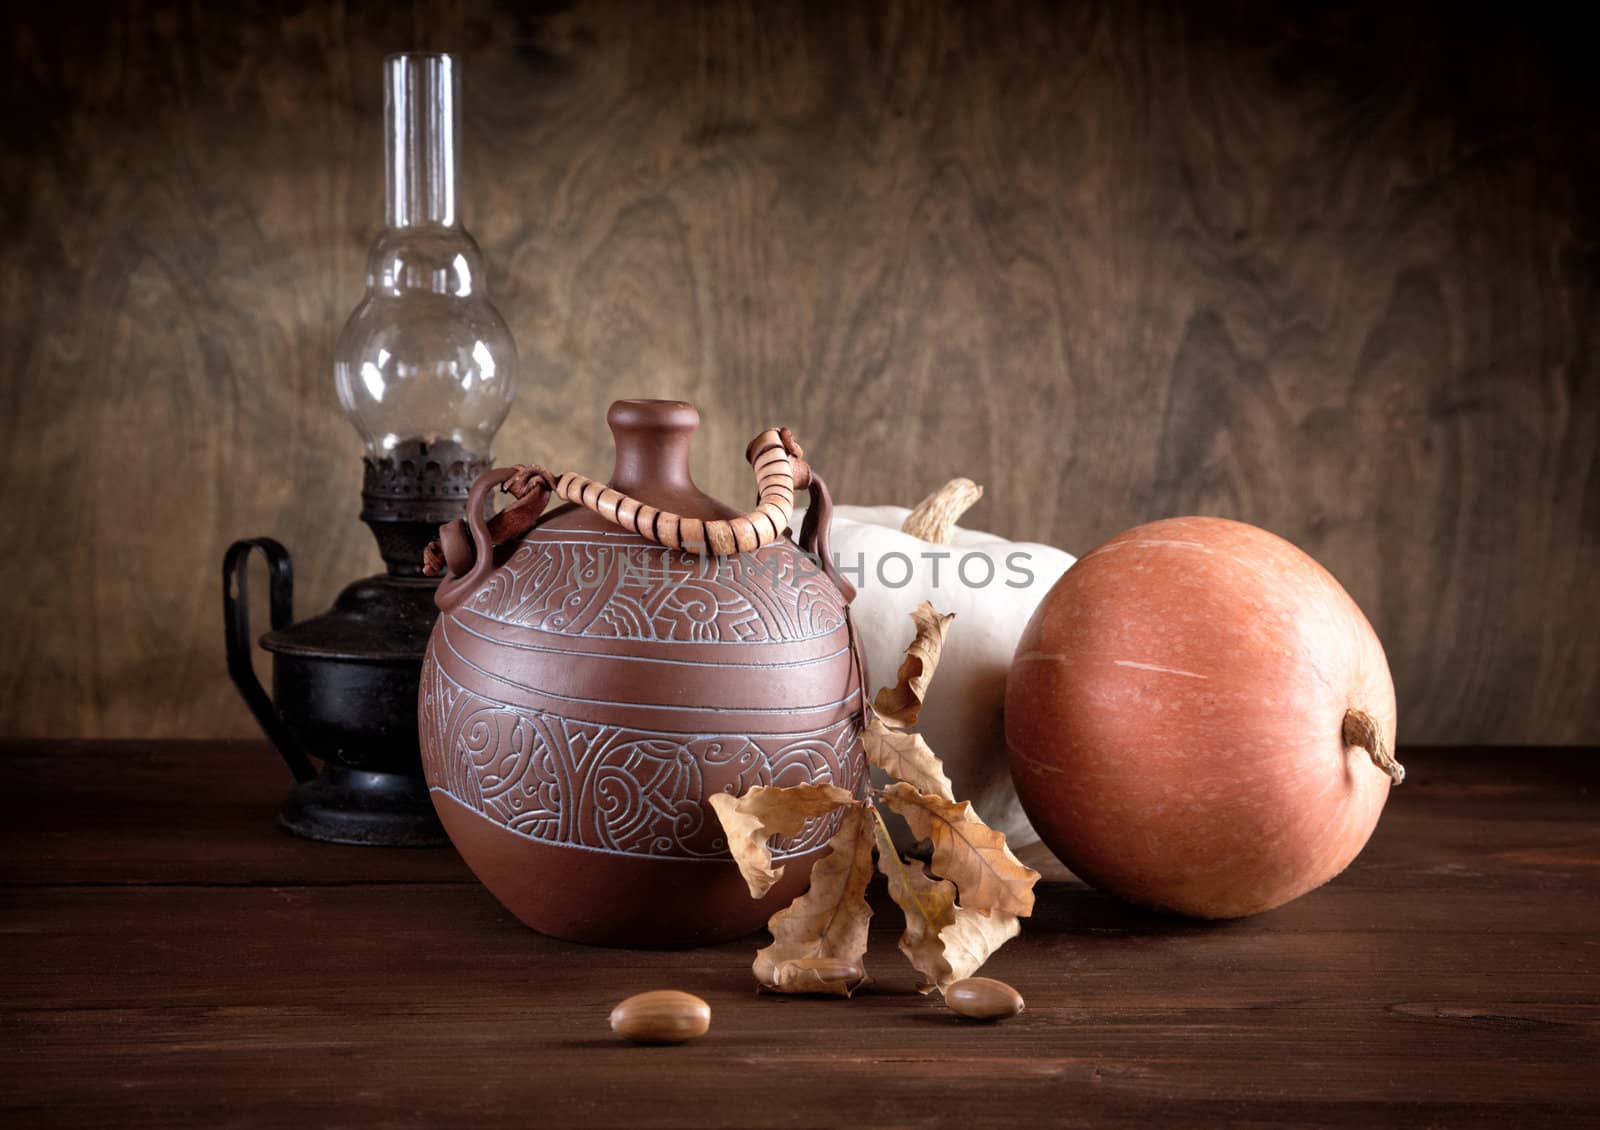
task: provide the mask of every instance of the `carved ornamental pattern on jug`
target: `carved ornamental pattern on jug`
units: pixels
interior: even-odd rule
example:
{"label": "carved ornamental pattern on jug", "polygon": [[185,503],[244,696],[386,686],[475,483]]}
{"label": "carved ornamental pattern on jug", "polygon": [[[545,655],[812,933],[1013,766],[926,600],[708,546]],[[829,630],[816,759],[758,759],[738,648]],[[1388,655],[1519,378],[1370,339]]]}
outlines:
{"label": "carved ornamental pattern on jug", "polygon": [[[851,757],[861,726],[857,712],[816,733],[750,736],[718,734],[685,735],[569,719],[556,714],[505,705],[465,689],[431,662],[426,668],[419,712],[424,760],[429,780],[466,806],[508,829],[541,841],[633,855],[710,859],[723,855],[727,843],[706,799],[717,791],[739,795],[754,786],[830,782],[852,790],[858,785]],[[823,846],[838,829],[838,813],[809,821],[799,834],[774,846],[777,859]]]}
{"label": "carved ornamental pattern on jug", "polygon": [[465,607],[496,622],[577,636],[694,643],[759,643],[801,641],[825,636],[844,625],[844,607],[838,592],[814,561],[797,551],[767,551],[728,558],[700,557],[639,543],[637,538],[590,535],[584,539],[543,538],[536,544],[522,544]]}

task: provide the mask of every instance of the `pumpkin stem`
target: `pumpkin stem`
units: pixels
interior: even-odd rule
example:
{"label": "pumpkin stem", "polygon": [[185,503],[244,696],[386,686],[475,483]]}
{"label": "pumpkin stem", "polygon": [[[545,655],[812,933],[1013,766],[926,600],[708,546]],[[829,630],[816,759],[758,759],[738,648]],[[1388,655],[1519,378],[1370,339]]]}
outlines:
{"label": "pumpkin stem", "polygon": [[933,544],[948,544],[951,530],[964,513],[982,497],[984,488],[966,477],[951,480],[922,500],[908,515],[902,524],[901,531]]}
{"label": "pumpkin stem", "polygon": [[1342,726],[1342,739],[1347,749],[1359,748],[1367,752],[1373,762],[1389,776],[1394,784],[1403,783],[1406,769],[1396,759],[1388,747],[1381,727],[1375,718],[1365,711],[1353,708],[1346,711]]}

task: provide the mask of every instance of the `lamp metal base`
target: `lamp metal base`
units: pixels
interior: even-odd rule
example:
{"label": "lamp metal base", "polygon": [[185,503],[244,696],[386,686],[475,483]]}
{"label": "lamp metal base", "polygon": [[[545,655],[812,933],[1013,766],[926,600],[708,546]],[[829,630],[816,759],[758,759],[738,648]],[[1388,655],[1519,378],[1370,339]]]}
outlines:
{"label": "lamp metal base", "polygon": [[330,765],[317,778],[297,786],[284,801],[278,816],[278,824],[291,833],[317,841],[361,846],[436,847],[449,842],[436,814],[425,781],[419,776],[400,773],[365,771]]}

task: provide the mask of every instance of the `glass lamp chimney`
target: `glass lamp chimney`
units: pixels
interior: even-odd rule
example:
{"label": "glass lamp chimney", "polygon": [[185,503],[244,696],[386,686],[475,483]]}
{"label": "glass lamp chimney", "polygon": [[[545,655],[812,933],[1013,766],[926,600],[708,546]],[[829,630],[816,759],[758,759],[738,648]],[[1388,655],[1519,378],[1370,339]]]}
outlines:
{"label": "glass lamp chimney", "polygon": [[491,441],[513,401],[518,367],[516,349],[507,326],[485,293],[481,251],[460,220],[458,188],[460,132],[459,64],[450,54],[411,53],[391,55],[385,62],[385,148],[386,226],[369,250],[365,295],[343,329],[336,351],[335,380],[342,408],[365,440],[369,461],[451,441],[473,462],[488,461]]}
{"label": "glass lamp chimney", "polygon": [[396,54],[385,61],[385,157],[387,226],[392,229],[428,225],[452,228],[457,225],[456,173],[459,159],[459,74],[452,55]]}

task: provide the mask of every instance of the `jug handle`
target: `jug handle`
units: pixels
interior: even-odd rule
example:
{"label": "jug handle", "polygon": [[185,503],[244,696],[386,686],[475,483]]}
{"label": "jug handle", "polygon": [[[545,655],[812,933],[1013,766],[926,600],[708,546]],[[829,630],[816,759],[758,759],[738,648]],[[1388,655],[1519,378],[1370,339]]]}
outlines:
{"label": "jug handle", "polygon": [[798,539],[800,549],[817,561],[824,573],[838,588],[848,606],[856,597],[856,588],[843,578],[838,571],[831,552],[831,531],[833,504],[830,491],[824,479],[812,469],[809,478],[809,503]]}
{"label": "jug handle", "polygon": [[223,564],[223,589],[227,664],[229,675],[261,728],[289,767],[297,781],[303,783],[317,778],[317,771],[256,676],[252,661],[252,637],[249,626],[248,567],[251,550],[260,550],[268,565],[270,622],[273,630],[284,628],[292,621],[293,570],[289,552],[275,539],[262,537],[235,541],[227,550]]}
{"label": "jug handle", "polygon": [[[758,550],[780,539],[791,524],[795,489],[808,489],[811,502],[799,541],[801,550],[818,558],[822,570],[850,603],[856,590],[839,575],[830,552],[832,501],[826,482],[810,466],[788,428],[768,428],[748,444],[745,455],[756,476],[759,493],[757,508],[732,519],[702,520],[660,510],[573,471],[557,476],[540,466],[499,468],[484,473],[473,484],[467,504],[467,517],[440,526],[440,537],[424,551],[424,574],[448,573],[435,596],[439,609],[448,610],[478,588],[493,568],[492,548],[534,526],[552,494],[595,513],[623,529],[668,548],[695,554],[729,555]],[[487,521],[483,515],[489,491],[502,484],[520,500]]]}
{"label": "jug handle", "polygon": [[697,555],[725,556],[757,550],[780,540],[792,519],[795,490],[810,486],[813,474],[788,428],[768,428],[747,445],[746,458],[755,473],[759,495],[756,509],[731,519],[698,519],[660,510],[597,481],[573,472],[565,472],[553,481],[553,493],[565,501],[584,507],[622,528],[664,547]]}
{"label": "jug handle", "polygon": [[[458,536],[463,519],[457,519],[440,527],[440,539],[443,544],[442,557],[449,565],[448,574],[435,592],[435,604],[442,611],[448,611],[473,593],[495,568],[494,556],[495,540],[485,515],[490,492],[513,477],[527,473],[523,467],[492,468],[477,477],[470,489],[464,523],[470,538],[471,552],[467,554],[465,541]],[[536,497],[539,492],[537,485],[528,499],[532,520],[526,524],[530,527],[543,509],[543,502]],[[520,500],[516,507],[520,511],[524,508]]]}

